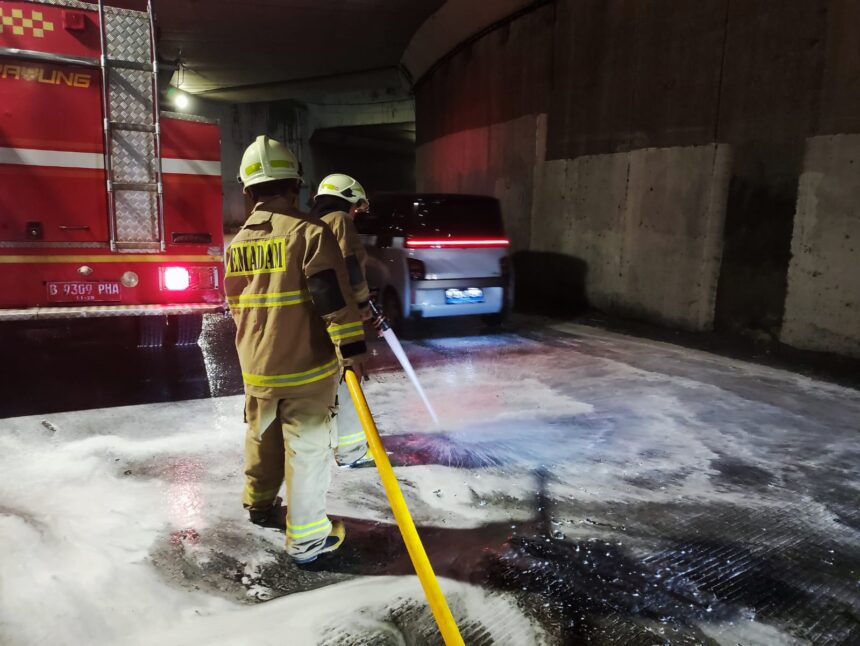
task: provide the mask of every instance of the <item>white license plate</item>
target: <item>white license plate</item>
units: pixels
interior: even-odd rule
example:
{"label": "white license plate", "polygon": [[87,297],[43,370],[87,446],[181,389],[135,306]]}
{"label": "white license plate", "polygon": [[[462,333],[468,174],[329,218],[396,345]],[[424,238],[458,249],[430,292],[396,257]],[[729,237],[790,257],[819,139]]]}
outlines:
{"label": "white license plate", "polygon": [[479,303],[484,302],[484,294],[482,289],[478,288],[452,289],[445,289],[446,304],[456,304]]}
{"label": "white license plate", "polygon": [[119,282],[47,282],[47,294],[49,302],[63,303],[78,302],[119,302],[121,299]]}

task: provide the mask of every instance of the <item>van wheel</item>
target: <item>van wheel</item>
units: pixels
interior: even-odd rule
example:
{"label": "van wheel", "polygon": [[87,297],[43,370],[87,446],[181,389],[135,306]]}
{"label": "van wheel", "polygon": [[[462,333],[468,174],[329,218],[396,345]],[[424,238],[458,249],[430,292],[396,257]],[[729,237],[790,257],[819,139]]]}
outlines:
{"label": "van wheel", "polygon": [[496,330],[502,327],[506,319],[506,316],[504,312],[499,313],[486,315],[482,316],[482,320],[485,325],[491,329]]}

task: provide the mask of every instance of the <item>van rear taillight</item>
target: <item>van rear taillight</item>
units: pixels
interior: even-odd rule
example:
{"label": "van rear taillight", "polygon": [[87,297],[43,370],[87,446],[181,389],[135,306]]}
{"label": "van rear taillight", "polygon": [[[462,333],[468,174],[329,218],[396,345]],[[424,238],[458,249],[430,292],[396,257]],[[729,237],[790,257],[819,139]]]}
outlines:
{"label": "van rear taillight", "polygon": [[492,247],[505,247],[510,244],[508,239],[504,238],[447,238],[443,239],[423,238],[407,238],[405,244],[407,248],[469,248]]}

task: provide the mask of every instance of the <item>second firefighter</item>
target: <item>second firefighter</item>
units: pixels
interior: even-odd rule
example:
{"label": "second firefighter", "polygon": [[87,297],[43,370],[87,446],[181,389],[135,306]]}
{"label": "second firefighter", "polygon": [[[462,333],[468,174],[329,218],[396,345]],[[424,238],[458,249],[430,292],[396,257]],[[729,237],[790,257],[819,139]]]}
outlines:
{"label": "second firefighter", "polygon": [[[363,320],[370,319],[369,292],[365,276],[366,253],[353,221],[355,215],[370,207],[364,189],[354,178],[343,174],[333,174],[324,178],[318,188],[311,210],[311,216],[318,218],[329,227],[337,239],[340,250],[344,258],[351,290]],[[356,468],[373,465],[373,459],[368,450],[367,441],[345,383],[342,379],[338,391],[338,414],[335,420],[338,436],[336,459],[340,466]]]}

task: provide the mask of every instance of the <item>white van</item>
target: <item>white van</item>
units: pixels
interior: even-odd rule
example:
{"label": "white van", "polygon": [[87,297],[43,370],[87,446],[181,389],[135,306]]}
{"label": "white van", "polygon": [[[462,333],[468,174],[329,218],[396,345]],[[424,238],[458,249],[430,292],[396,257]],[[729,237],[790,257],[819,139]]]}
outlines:
{"label": "white van", "polygon": [[499,203],[493,197],[453,194],[381,194],[371,200],[369,213],[359,215],[356,224],[368,253],[366,273],[369,287],[394,327],[401,330],[415,319],[471,315],[482,315],[488,324],[500,324],[513,301],[508,240],[505,235]]}

